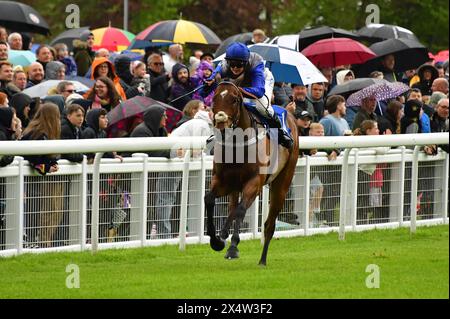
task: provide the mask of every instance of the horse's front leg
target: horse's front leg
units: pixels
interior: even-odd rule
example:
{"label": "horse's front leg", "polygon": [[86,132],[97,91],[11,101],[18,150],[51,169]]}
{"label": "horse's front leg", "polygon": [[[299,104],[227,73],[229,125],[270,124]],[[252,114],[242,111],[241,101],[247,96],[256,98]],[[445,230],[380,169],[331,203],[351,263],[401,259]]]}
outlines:
{"label": "horse's front leg", "polygon": [[237,206],[238,206],[239,194],[238,192],[234,192],[230,194],[229,207],[229,213],[226,221],[220,233],[221,240],[222,239],[226,241],[229,235],[229,230],[233,221],[234,220]]}
{"label": "horse's front leg", "polygon": [[237,247],[240,241],[239,233],[241,225],[245,217],[246,212],[248,208],[252,205],[256,197],[259,193],[263,184],[263,182],[259,176],[252,179],[245,185],[242,193],[242,197],[241,201],[237,207],[234,214],[235,218],[234,230],[233,234],[231,238],[231,243],[230,245],[224,258],[231,259],[239,258],[239,251]]}
{"label": "horse's front leg", "polygon": [[220,251],[224,249],[225,245],[225,241],[216,235],[216,228],[214,224],[213,219],[215,203],[215,199],[218,197],[224,196],[225,191],[221,186],[220,188],[219,184],[214,176],[211,183],[211,191],[205,195],[204,200],[207,213],[207,233],[210,238],[210,245],[212,249],[216,251]]}

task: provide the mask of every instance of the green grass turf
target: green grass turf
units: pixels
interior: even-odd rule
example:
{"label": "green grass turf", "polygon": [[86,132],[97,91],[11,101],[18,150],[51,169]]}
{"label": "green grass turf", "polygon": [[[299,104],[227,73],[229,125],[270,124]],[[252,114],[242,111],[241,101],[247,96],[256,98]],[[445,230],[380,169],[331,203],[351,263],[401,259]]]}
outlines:
{"label": "green grass turf", "polygon": [[[243,241],[239,244],[241,258],[236,260],[224,260],[224,251],[219,253],[212,251],[208,245],[188,245],[186,251],[180,252],[177,246],[150,247],[141,249],[104,250],[93,256],[90,251],[79,253],[54,253],[34,255],[28,254],[11,258],[0,258],[0,298],[304,298],[449,298],[449,225],[420,227],[412,237],[407,228],[391,230],[377,230],[358,233],[346,233],[346,241],[339,241],[336,233],[306,237],[273,239],[270,247],[267,267],[257,266],[261,251],[260,240]],[[78,264],[80,271],[80,289],[70,289],[66,288],[66,266],[71,263]],[[380,289],[370,289],[366,288],[366,266],[374,263],[380,268]]]}

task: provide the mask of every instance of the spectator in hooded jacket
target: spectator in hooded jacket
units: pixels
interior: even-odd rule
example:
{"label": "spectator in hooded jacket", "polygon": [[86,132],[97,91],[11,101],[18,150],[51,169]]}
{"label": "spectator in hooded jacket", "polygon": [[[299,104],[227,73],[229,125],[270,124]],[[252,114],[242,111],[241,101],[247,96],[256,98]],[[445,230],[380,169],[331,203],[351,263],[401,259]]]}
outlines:
{"label": "spectator in hooded jacket", "polygon": [[[193,83],[195,89],[196,88],[204,84],[204,80],[210,77],[213,71],[214,71],[213,66],[209,63],[205,61],[199,63],[199,65],[194,76],[190,77]],[[212,101],[214,94],[214,92],[212,92],[208,95],[205,97],[202,96],[199,91],[198,91],[194,93],[192,98],[195,100],[199,100],[203,101],[205,105],[209,107],[212,105]]]}
{"label": "spectator in hooded jacket", "polygon": [[[167,117],[165,108],[156,104],[151,106],[145,111],[144,116],[144,121],[135,128],[129,137],[164,137],[168,135],[166,129],[165,129]],[[170,158],[170,150],[159,150],[157,151],[147,151],[146,153],[151,157],[163,157]]]}
{"label": "spectator in hooded jacket", "polygon": [[62,62],[56,61],[51,61],[47,63],[45,70],[45,79],[48,80],[64,80],[65,78],[66,71],[66,67]]}
{"label": "spectator in hooded jacket", "polygon": [[433,65],[425,64],[418,68],[417,73],[421,81],[412,85],[412,88],[416,88],[420,89],[422,96],[431,96],[433,92],[432,91],[432,87],[433,81],[439,77],[439,75],[438,71]]}
{"label": "spectator in hooded jacket", "polygon": [[[101,77],[107,77],[113,82],[116,89],[123,102],[127,99],[126,94],[123,88],[120,83],[120,79],[116,74],[114,65],[106,58],[97,58],[93,60],[92,69],[91,80],[96,80]],[[88,96],[92,90],[85,95]]]}
{"label": "spectator in hooded jacket", "polygon": [[171,94],[170,98],[172,101],[176,99],[176,101],[170,103],[180,111],[182,111],[185,105],[191,100],[192,100],[193,92],[192,92],[195,88],[195,84],[192,80],[190,76],[188,68],[182,64],[178,63],[173,66],[172,71],[172,77],[174,82],[171,89]]}
{"label": "spectator in hooded jacket", "polygon": [[[107,112],[105,109],[101,108],[92,109],[87,112],[86,119],[86,128],[82,131],[81,136],[82,139],[96,139],[107,138],[106,129],[108,125]],[[108,152],[103,154],[103,158],[116,158],[122,160],[122,157],[115,152]],[[93,161],[95,156],[94,152],[90,154],[86,154],[88,159],[88,163],[93,163]]]}

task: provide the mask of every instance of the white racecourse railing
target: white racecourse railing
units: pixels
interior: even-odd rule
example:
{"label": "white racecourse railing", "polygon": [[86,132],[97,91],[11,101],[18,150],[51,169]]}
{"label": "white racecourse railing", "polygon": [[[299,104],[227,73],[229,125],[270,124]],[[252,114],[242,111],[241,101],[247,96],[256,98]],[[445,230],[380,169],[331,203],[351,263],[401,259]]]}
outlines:
{"label": "white racecourse railing", "polygon": [[[203,243],[209,240],[205,232],[205,212],[203,198],[209,187],[212,168],[212,156],[191,158],[189,150],[183,159],[148,158],[145,154],[137,153],[123,161],[108,159],[100,159],[103,152],[112,151],[140,152],[159,149],[202,149],[205,145],[205,138],[131,138],[121,139],[0,142],[0,156],[7,154],[30,154],[97,153],[93,165],[88,165],[85,159],[81,165],[59,160],[59,172],[39,177],[19,155],[11,165],[0,169],[0,257],[30,252],[60,251],[130,247],[170,244],[179,244],[182,250],[187,243]],[[421,145],[450,143],[447,133],[352,137],[300,137],[300,147],[304,149],[345,148],[345,152],[334,161],[329,161],[324,153],[299,158],[295,175],[283,210],[277,222],[276,237],[307,235],[321,232],[338,231],[340,239],[344,239],[345,231],[356,231],[374,228],[409,226],[414,233],[417,224],[429,224],[448,223],[448,154],[442,151],[435,156],[428,156],[419,150]],[[243,226],[241,239],[261,238],[263,221],[267,215],[269,203],[269,190],[265,188],[248,211]],[[214,218],[219,229],[227,214],[227,198],[217,200]],[[370,147],[398,147],[383,155],[377,155]],[[414,152],[404,146],[414,147]]]}

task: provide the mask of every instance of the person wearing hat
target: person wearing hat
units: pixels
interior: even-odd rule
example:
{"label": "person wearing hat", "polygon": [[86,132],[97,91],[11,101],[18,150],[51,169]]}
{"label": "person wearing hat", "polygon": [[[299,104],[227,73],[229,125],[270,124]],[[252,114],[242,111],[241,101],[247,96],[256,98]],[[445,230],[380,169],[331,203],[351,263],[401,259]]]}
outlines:
{"label": "person wearing hat", "polygon": [[299,134],[299,136],[308,136],[309,134],[309,130],[313,117],[308,111],[295,110],[297,111],[294,114],[296,120],[296,124],[298,128]]}
{"label": "person wearing hat", "polygon": [[289,150],[293,144],[293,140],[289,133],[284,130],[281,121],[275,113],[270,103],[273,89],[273,83],[270,79],[271,72],[265,69],[263,59],[259,54],[250,51],[244,43],[234,42],[227,47],[225,58],[217,67],[209,78],[205,80],[207,87],[203,88],[202,96],[206,96],[217,87],[216,79],[225,78],[231,79],[232,82],[238,79],[242,78],[241,84],[244,97],[244,102],[246,107],[258,112],[265,120],[271,128],[278,128],[278,142]]}
{"label": "person wearing hat", "polygon": [[427,64],[423,64],[417,71],[417,73],[420,79],[420,81],[416,83],[411,87],[413,88],[417,88],[421,90],[422,96],[431,96],[433,92],[432,89],[432,85],[434,80],[438,78],[439,76],[438,70],[432,65]]}
{"label": "person wearing hat", "polygon": [[200,58],[200,62],[206,61],[207,62],[212,65],[213,64],[214,56],[213,54],[209,52],[206,52],[202,54]]}
{"label": "person wearing hat", "polygon": [[73,42],[73,47],[74,59],[77,65],[77,76],[85,76],[89,69],[95,57],[95,53],[92,49],[94,42],[94,35],[91,31],[87,30],[81,34],[79,39],[75,39]]}

